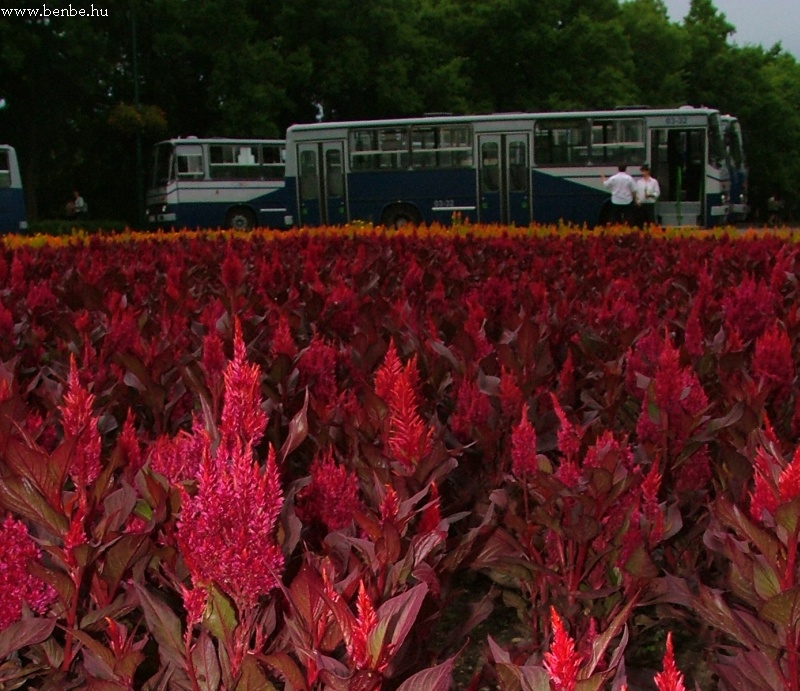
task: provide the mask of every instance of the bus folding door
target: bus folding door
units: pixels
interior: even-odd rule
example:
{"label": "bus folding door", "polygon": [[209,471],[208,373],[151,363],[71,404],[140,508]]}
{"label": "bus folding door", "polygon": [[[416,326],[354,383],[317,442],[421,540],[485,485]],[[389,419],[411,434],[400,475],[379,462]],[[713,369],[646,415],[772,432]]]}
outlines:
{"label": "bus folding door", "polygon": [[486,134],[478,136],[479,154],[479,220],[484,223],[498,223],[525,226],[531,223],[531,184],[529,136],[526,132],[509,134]]}
{"label": "bus folding door", "polygon": [[339,141],[332,142],[311,142],[297,144],[298,178],[298,202],[299,222],[301,226],[337,225],[348,221],[344,165],[344,143]]}

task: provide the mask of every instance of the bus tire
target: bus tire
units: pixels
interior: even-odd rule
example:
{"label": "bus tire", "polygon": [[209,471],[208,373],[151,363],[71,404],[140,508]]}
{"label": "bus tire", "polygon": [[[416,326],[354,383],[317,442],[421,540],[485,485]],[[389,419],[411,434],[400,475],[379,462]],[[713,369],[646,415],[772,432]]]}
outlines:
{"label": "bus tire", "polygon": [[255,214],[248,208],[242,207],[230,209],[226,216],[226,228],[233,230],[250,230],[255,227],[256,223]]}
{"label": "bus tire", "polygon": [[387,207],[384,211],[382,215],[381,223],[384,227],[392,229],[399,229],[409,225],[419,226],[422,219],[417,209],[411,205],[405,204],[397,204]]}

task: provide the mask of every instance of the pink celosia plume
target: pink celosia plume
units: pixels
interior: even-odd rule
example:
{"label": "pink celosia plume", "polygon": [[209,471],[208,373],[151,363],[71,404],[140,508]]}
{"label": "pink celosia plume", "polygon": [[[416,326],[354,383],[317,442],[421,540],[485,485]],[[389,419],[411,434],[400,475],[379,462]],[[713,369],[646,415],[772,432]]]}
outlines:
{"label": "pink celosia plume", "polygon": [[658,691],[686,691],[683,674],[677,668],[674,655],[671,630],[667,635],[666,649],[663,661],[663,671],[655,675],[654,680]]}

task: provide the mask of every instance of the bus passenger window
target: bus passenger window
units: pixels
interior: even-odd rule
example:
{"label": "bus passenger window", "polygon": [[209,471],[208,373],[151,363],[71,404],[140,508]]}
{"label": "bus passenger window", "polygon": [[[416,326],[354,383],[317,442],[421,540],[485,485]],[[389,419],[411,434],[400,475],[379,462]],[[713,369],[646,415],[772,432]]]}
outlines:
{"label": "bus passenger window", "polygon": [[177,162],[177,174],[180,179],[202,179],[204,175],[202,154],[198,148],[197,153],[178,150],[176,158]]}
{"label": "bus passenger window", "polygon": [[499,145],[494,142],[484,142],[481,148],[481,181],[484,192],[498,192],[500,184],[499,151]]}
{"label": "bus passenger window", "polygon": [[7,188],[11,186],[11,176],[8,152],[4,150],[0,152],[0,188]]}

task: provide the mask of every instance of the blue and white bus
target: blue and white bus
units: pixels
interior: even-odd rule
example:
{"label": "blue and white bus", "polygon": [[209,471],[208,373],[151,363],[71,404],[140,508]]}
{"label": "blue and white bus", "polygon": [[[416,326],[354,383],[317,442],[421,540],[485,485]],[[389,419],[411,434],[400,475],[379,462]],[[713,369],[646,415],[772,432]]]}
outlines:
{"label": "blue and white bus", "polygon": [[284,183],[285,149],[284,140],[208,138],[187,137],[167,140],[156,144],[153,151],[152,181],[146,196],[148,226],[152,228],[220,228],[249,229],[255,227],[287,228],[295,222],[286,200]]}
{"label": "blue and white bus", "polygon": [[27,224],[23,188],[17,156],[14,148],[7,145],[0,145],[0,233],[20,232],[27,229]]}
{"label": "blue and white bus", "polygon": [[737,117],[727,114],[722,114],[721,118],[730,174],[730,209],[729,220],[734,223],[746,221],[750,211],[748,197],[748,182],[749,172],[745,152],[741,125]]}
{"label": "blue and white bus", "polygon": [[640,164],[648,163],[663,192],[655,210],[662,225],[709,226],[725,223],[728,213],[729,172],[726,165],[719,111],[707,108],[682,107],[675,109],[634,108],[604,111],[529,113],[429,117],[292,125],[286,132],[286,192],[295,200],[297,223],[302,226],[333,225],[358,220],[395,227],[408,223],[450,223],[457,215],[472,222],[524,225],[562,221],[591,227],[608,221],[609,195],[602,185],[600,174],[612,174],[622,161],[637,175]]}

